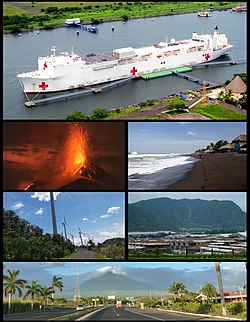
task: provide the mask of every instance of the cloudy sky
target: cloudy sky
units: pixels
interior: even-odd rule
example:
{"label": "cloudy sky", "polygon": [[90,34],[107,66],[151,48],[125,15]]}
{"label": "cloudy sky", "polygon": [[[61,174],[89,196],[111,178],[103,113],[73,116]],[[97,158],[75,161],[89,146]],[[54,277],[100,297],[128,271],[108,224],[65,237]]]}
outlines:
{"label": "cloudy sky", "polygon": [[129,192],[128,195],[128,201],[129,203],[133,203],[142,200],[153,199],[157,198],[166,197],[173,199],[181,199],[185,198],[190,199],[217,200],[229,200],[234,202],[244,211],[246,211],[246,193],[244,192]]}
{"label": "cloudy sky", "polygon": [[[55,206],[57,221],[58,233],[64,233],[64,229],[62,224],[65,216],[67,227],[68,238],[72,239],[71,233],[74,237],[74,242],[78,244],[80,243],[78,231],[78,224],[83,234],[83,239],[87,240],[90,235],[94,238],[94,243],[101,242],[109,238],[118,237],[124,237],[124,193],[118,192],[54,192]],[[42,228],[45,232],[52,233],[51,205],[49,192],[5,192],[3,195],[3,205],[6,210],[14,210],[17,215],[33,224]]]}
{"label": "cloudy sky", "polygon": [[[107,262],[103,263],[99,262],[49,262],[51,263],[41,262],[38,263],[34,262],[10,262],[6,264],[4,273],[8,269],[13,270],[18,268],[21,272],[19,276],[29,281],[38,280],[40,284],[50,285],[53,275],[55,275],[62,278],[65,286],[64,291],[70,291],[72,294],[75,286],[76,274],[79,270],[80,278],[80,283],[88,279],[100,276],[107,272],[112,272],[115,274],[123,274],[134,279],[163,286],[167,289],[174,281],[181,281],[187,286],[189,290],[198,292],[200,288],[206,282],[212,283],[218,288],[214,264],[213,262]],[[221,270],[223,281],[224,290],[233,290],[238,291],[246,282],[246,268],[244,262],[221,262]],[[64,294],[60,292],[60,297]]]}
{"label": "cloudy sky", "polygon": [[230,142],[240,134],[246,134],[246,122],[130,122],[128,125],[128,144],[129,142],[128,151],[130,152],[145,153],[191,153],[200,148],[204,148],[211,143],[215,143],[221,139],[226,140]]}

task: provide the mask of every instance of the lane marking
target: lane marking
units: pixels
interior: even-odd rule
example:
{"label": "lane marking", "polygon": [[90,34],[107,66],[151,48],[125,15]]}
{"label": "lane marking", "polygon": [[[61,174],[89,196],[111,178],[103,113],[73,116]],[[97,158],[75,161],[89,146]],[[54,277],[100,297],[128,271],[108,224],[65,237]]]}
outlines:
{"label": "lane marking", "polygon": [[130,310],[125,308],[126,311],[140,315],[152,318],[153,319],[154,319],[162,321],[166,321],[167,320],[163,319],[155,317],[149,315],[136,312],[132,311],[130,311]]}

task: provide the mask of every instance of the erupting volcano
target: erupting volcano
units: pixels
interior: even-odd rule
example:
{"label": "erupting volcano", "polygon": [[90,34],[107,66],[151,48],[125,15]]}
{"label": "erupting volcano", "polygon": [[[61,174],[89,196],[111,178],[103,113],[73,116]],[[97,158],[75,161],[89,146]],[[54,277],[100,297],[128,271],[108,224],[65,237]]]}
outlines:
{"label": "erupting volcano", "polygon": [[88,132],[87,129],[83,129],[82,125],[78,123],[73,124],[68,124],[69,128],[67,132],[65,141],[61,150],[59,163],[57,168],[61,169],[61,174],[64,176],[70,176],[82,173],[82,168],[88,169],[89,144],[90,145]]}

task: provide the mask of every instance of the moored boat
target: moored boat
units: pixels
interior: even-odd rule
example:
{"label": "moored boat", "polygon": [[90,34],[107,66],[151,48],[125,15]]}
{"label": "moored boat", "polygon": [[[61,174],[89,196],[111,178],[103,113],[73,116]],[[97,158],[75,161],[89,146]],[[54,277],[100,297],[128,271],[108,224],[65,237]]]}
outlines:
{"label": "moored boat", "polygon": [[126,79],[132,76],[136,78],[149,73],[162,71],[185,66],[191,66],[197,64],[208,62],[228,53],[232,49],[233,45],[229,44],[228,39],[225,34],[220,34],[217,26],[212,34],[198,34],[194,32],[191,39],[186,39],[178,41],[173,38],[168,42],[160,42],[159,44],[137,48],[130,47],[115,49],[110,53],[95,54],[95,53],[88,54],[83,57],[73,52],[61,52],[60,55],[56,55],[56,49],[54,45],[52,49],[53,55],[38,58],[38,69],[30,72],[24,72],[17,75],[18,78],[23,88],[23,92],[27,94],[32,93],[49,93],[70,90]]}

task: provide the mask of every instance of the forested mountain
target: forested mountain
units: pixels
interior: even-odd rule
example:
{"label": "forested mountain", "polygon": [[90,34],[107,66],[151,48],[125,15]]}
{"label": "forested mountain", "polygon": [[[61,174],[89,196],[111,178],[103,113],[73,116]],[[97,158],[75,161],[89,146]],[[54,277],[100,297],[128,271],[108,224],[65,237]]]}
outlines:
{"label": "forested mountain", "polygon": [[227,231],[244,230],[246,229],[246,213],[237,205],[234,202],[226,200],[225,201],[213,200],[208,201],[199,199],[181,199],[177,200],[164,197],[165,198],[159,198],[147,200],[144,200],[128,205],[128,231],[155,231],[164,230],[177,231],[184,228],[193,228],[216,229],[223,228]]}

